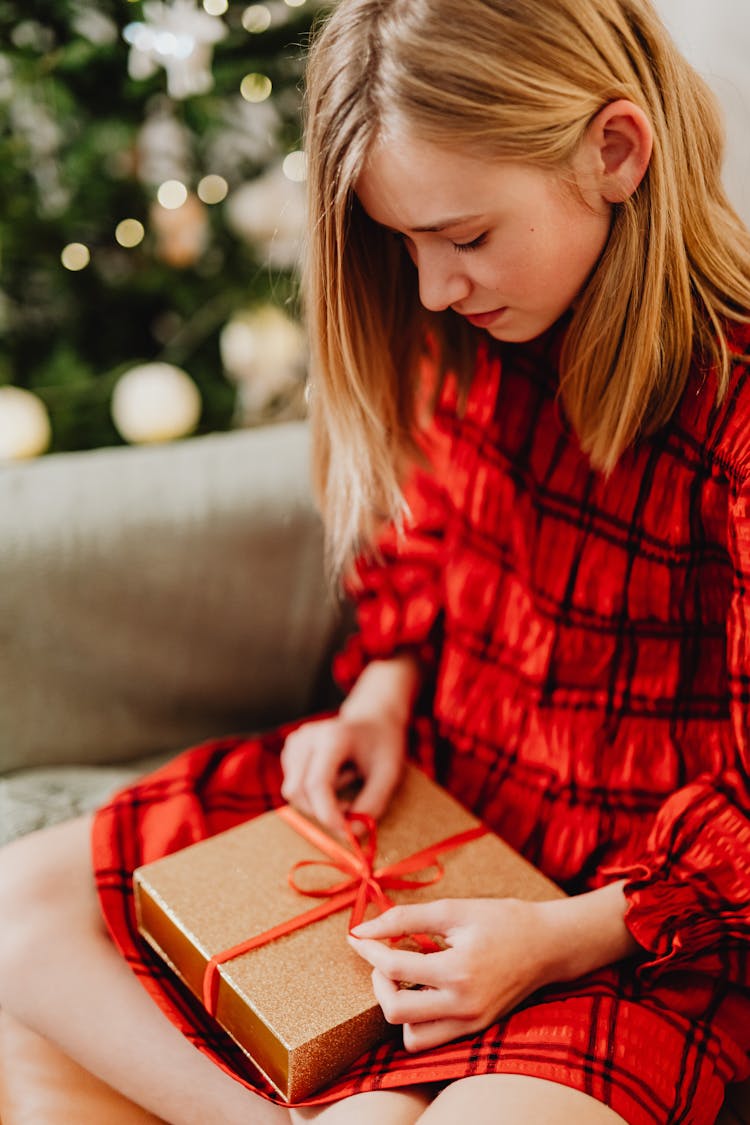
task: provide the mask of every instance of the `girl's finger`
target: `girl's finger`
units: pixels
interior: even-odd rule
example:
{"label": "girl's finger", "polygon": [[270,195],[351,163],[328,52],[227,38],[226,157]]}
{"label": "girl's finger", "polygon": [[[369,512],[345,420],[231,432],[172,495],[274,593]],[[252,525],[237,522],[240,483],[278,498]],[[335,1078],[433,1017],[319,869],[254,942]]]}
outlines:
{"label": "girl's finger", "polygon": [[316,819],[331,832],[341,837],[345,837],[345,822],[342,809],[336,794],[337,779],[339,768],[348,756],[348,745],[340,736],[336,737],[329,731],[330,741],[328,745],[316,747],[317,753],[310,763],[305,778],[305,791],[307,800]]}
{"label": "girl's finger", "polygon": [[377,940],[356,938],[349,936],[348,940],[352,948],[371,965],[392,981],[402,981],[438,989],[444,982],[444,952],[425,954],[392,948]]}
{"label": "girl's finger", "polygon": [[303,726],[292,732],[287,738],[281,756],[283,779],[281,792],[285,799],[303,811],[309,813],[309,803],[305,795],[305,783],[310,761],[315,752],[315,731],[310,727]]}
{"label": "girl's finger", "polygon": [[408,1022],[403,1025],[403,1039],[405,1049],[410,1052],[416,1052],[431,1049],[479,1030],[481,1025],[474,1021],[464,1021],[453,1018],[446,1018],[414,1023]]}
{"label": "girl's finger", "polygon": [[308,785],[306,792],[314,817],[330,832],[342,838],[346,838],[346,826],[344,816],[333,786],[333,779],[329,781],[317,782],[313,785]]}
{"label": "girl's finger", "polygon": [[380,760],[375,760],[361,790],[352,803],[352,812],[368,814],[377,820],[382,816],[388,806],[392,794],[398,782],[402,766],[401,760],[395,760],[388,758]]}
{"label": "girl's finger", "polygon": [[355,937],[380,939],[395,938],[408,934],[425,933],[446,936],[456,924],[455,913],[455,900],[442,899],[430,902],[395,906],[380,915],[357,926],[353,932]]}
{"label": "girl's finger", "polygon": [[420,1023],[449,1017],[451,999],[439,989],[421,989],[399,988],[397,984],[375,968],[372,974],[373,991],[387,1021],[392,1024]]}

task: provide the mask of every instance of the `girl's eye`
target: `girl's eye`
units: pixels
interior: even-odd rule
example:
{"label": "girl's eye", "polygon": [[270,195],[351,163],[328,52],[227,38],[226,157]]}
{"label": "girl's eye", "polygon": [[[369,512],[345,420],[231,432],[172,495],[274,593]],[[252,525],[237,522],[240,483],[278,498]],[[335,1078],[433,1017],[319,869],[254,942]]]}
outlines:
{"label": "girl's eye", "polygon": [[454,250],[459,253],[468,252],[478,249],[484,245],[488,236],[486,231],[473,240],[467,243],[453,243]]}

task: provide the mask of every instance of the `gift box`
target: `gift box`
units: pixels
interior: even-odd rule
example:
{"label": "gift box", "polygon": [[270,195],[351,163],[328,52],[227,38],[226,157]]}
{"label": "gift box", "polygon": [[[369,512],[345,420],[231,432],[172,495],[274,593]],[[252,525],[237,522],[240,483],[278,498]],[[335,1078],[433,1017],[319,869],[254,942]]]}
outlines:
{"label": "gift box", "polygon": [[[347,850],[288,807],[270,812],[138,869],[134,881],[139,931],[288,1102],[299,1102],[337,1077],[363,1052],[393,1033],[374,998],[368,965],[349,947],[346,938],[354,910],[371,914],[393,902],[416,902],[439,898],[514,897],[537,901],[562,897],[564,893],[415,767],[408,765],[386,816],[377,824],[377,851],[368,857],[368,843]],[[237,952],[250,942],[259,942],[253,949]]]}

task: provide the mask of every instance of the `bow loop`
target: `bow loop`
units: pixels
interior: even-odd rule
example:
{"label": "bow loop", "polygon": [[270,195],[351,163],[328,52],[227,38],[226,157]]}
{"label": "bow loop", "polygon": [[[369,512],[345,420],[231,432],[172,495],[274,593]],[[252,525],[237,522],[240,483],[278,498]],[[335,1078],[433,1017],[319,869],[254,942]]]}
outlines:
{"label": "bow loop", "polygon": [[[352,910],[349,929],[354,929],[364,918],[369,903],[377,904],[382,912],[394,904],[385,893],[384,888],[398,889],[429,884],[404,880],[387,868],[375,872],[374,866],[377,844],[377,831],[375,819],[366,814],[348,812],[346,816],[345,832],[349,843],[348,849],[325,835],[321,841],[315,841],[330,857],[326,860],[302,860],[294,864],[288,875],[289,885],[300,894],[315,898],[332,898],[346,892],[352,892]],[[295,874],[303,868],[313,867],[338,871],[348,878],[320,887],[300,886]],[[279,810],[288,822],[299,829],[295,810]],[[365,831],[359,836],[351,830],[352,823],[361,823]]]}

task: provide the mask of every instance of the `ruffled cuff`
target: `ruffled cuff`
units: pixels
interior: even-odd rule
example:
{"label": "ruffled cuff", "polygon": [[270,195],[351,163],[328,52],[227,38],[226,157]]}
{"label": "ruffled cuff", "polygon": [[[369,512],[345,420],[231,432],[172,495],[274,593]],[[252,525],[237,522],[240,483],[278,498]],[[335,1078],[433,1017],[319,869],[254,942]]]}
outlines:
{"label": "ruffled cuff", "polygon": [[364,669],[372,660],[387,659],[404,654],[413,655],[424,672],[423,679],[428,677],[437,664],[437,652],[435,643],[431,639],[419,644],[405,644],[380,648],[366,645],[362,634],[358,632],[350,637],[342,650],[333,657],[332,671],[335,682],[345,694],[349,693]]}
{"label": "ruffled cuff", "polygon": [[679,957],[681,944],[676,930],[677,918],[684,918],[685,908],[689,912],[692,905],[692,896],[684,884],[676,886],[661,879],[658,872],[641,862],[626,868],[606,868],[600,874],[609,880],[626,880],[623,890],[626,900],[625,924],[632,937],[648,955],[636,969],[637,976],[642,980],[670,969]]}
{"label": "ruffled cuff", "polygon": [[600,873],[607,879],[625,879],[624,892],[627,902],[624,923],[635,940],[649,955],[637,969],[641,979],[678,971],[718,974],[743,983],[750,981],[750,831],[745,778],[726,770],[720,782],[702,777],[672,794],[658,812],[645,851],[632,864],[611,866]]}
{"label": "ruffled cuff", "polygon": [[651,983],[665,974],[682,971],[716,973],[718,946],[723,945],[725,956],[733,945],[747,955],[745,928],[730,916],[719,919],[715,905],[704,899],[695,879],[666,878],[662,870],[639,861],[628,867],[609,867],[600,872],[609,880],[625,879],[624,894],[627,902],[624,922],[632,937],[643,949],[642,959],[635,969],[636,976],[642,983]]}

